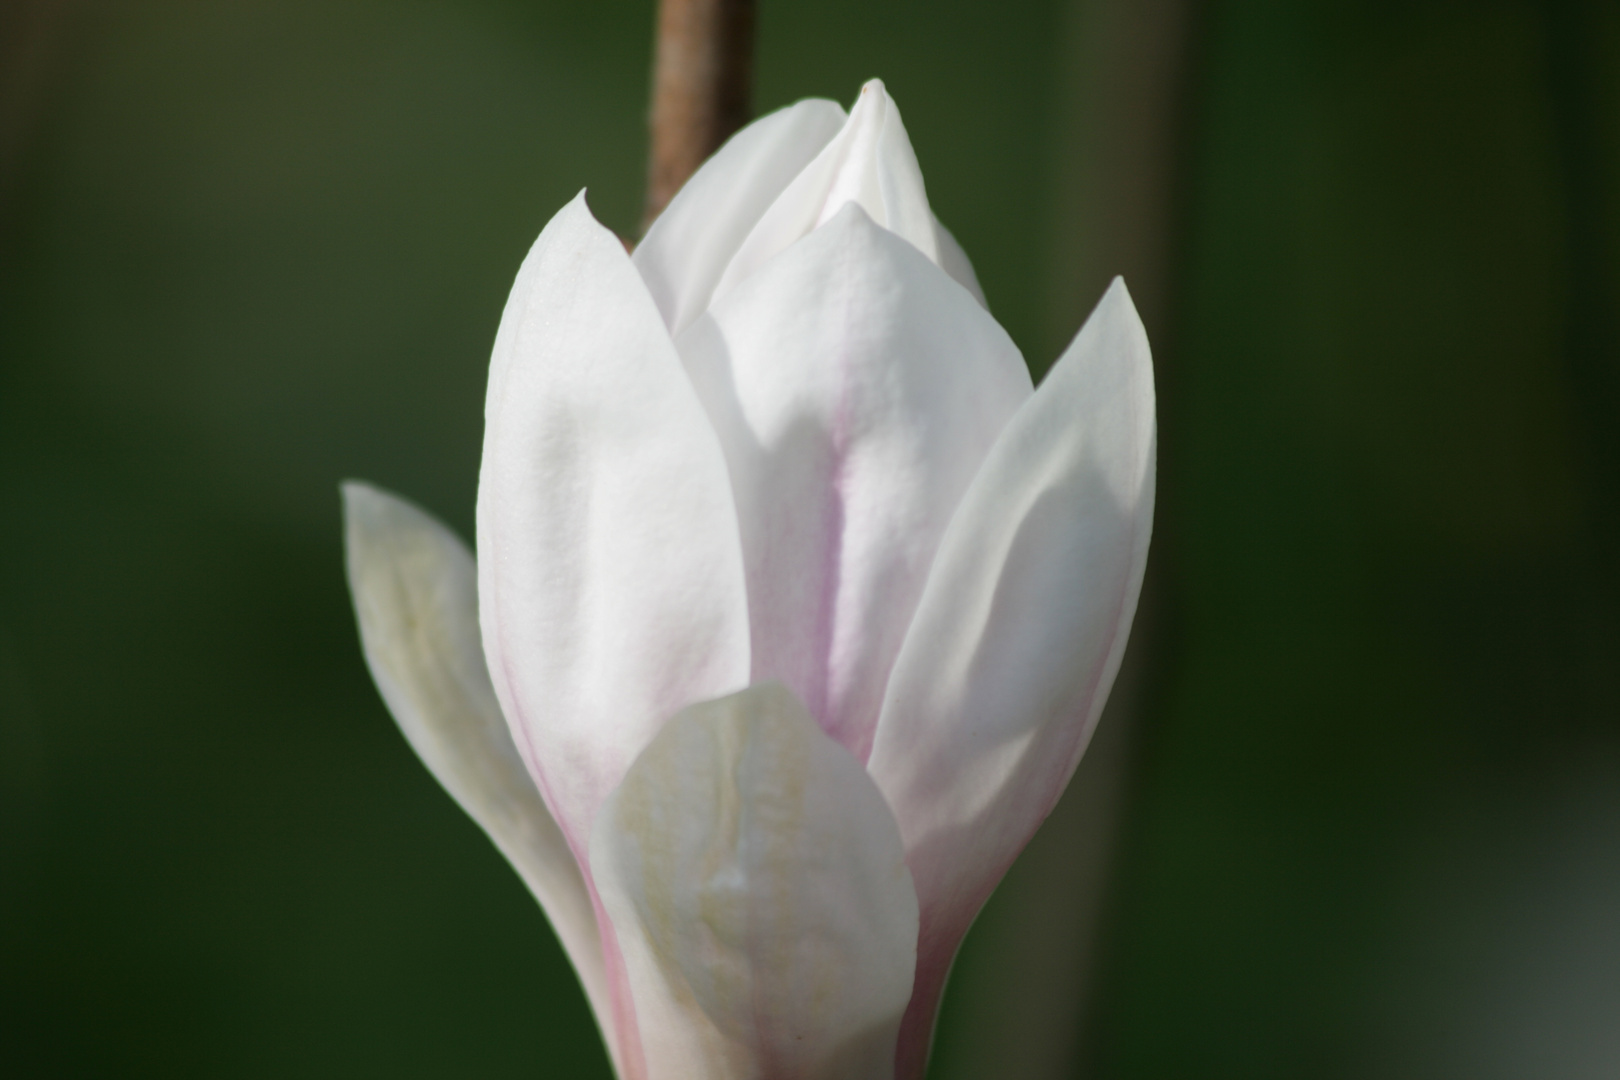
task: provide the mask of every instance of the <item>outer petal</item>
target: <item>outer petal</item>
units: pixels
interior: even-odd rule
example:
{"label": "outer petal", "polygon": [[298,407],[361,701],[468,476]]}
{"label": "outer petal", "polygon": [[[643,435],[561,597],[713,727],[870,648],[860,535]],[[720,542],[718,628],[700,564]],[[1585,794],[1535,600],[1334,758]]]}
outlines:
{"label": "outer petal", "polygon": [[529,765],[575,852],[583,854],[594,812],[659,726],[681,706],[747,685],[747,613],[736,517],[721,449],[650,298],[616,238],[592,219],[581,196],[557,214],[526,259],[502,320],[492,361],[478,502],[479,580],[485,648],[498,696]]}
{"label": "outer petal", "polygon": [[[746,686],[749,663],[747,609],[737,524],[723,457],[653,302],[617,238],[594,222],[581,196],[553,217],[524,262],[502,320],[492,357],[477,511],[480,613],[486,657],[498,698],[526,764],[582,868],[595,811],[660,725],[683,705]],[[640,1077],[643,1062],[611,928],[602,926],[603,946],[615,1008],[616,1062],[625,1077]]]}
{"label": "outer petal", "polygon": [[522,763],[490,684],[478,630],[476,572],[472,555],[452,532],[413,505],[366,484],[350,482],[343,485],[348,572],[366,659],[380,692],[409,743],[446,790],[483,829],[519,873],[548,916],[582,982],[606,1041],[612,1046],[611,1016],[597,925],[581,871]]}
{"label": "outer petal", "polygon": [[867,755],[889,674],[950,515],[998,433],[1032,391],[1020,353],[997,323],[939,268],[896,235],[876,225],[857,203],[793,247],[712,307],[677,343],[725,450],[738,509],[747,571],[753,681],[782,680],[803,699],[824,729],[863,761]]}
{"label": "outer petal", "polygon": [[954,236],[936,217],[934,223],[939,266],[954,280],[968,290],[983,308],[989,309],[986,300],[969,258]]}
{"label": "outer petal", "polygon": [[686,182],[637,246],[632,258],[672,333],[678,333],[706,308],[722,273],[763,213],[843,127],[846,113],[835,102],[812,98],[772,113],[739,131]]}
{"label": "outer petal", "polygon": [[823,734],[789,691],[771,683],[685,710],[661,731],[602,810],[592,841],[592,870],[624,951],[653,1080],[891,1080],[898,1027],[911,992],[918,908],[894,819],[878,790],[855,759]]}
{"label": "outer petal", "polygon": [[718,299],[800,238],[832,218],[850,201],[859,203],[876,223],[904,238],[933,261],[939,262],[938,237],[917,160],[895,105],[879,79],[867,82],[843,129],[790,184],[760,218],[727,267],[713,295]]}
{"label": "outer petal", "polygon": [[902,1034],[898,1076],[905,1080],[922,1074],[940,991],[961,937],[1005,870],[1055,803],[1080,758],[1118,668],[1138,598],[1151,528],[1156,435],[1151,359],[1145,334],[1122,281],[1116,279],[1068,351],[1001,436],[950,523],[892,676],[868,767],[898,817],[922,908],[917,987]]}

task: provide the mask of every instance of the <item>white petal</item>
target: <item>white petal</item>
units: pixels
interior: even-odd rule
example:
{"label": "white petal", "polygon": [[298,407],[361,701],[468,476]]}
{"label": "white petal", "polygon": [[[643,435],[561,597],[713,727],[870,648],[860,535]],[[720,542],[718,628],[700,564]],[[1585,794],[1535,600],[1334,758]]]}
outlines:
{"label": "white petal", "polygon": [[633,260],[672,333],[677,334],[708,306],[715,287],[730,260],[768,207],[843,127],[846,113],[835,102],[812,98],[772,113],[740,130],[684,184],[635,249]]}
{"label": "white petal", "polygon": [[867,82],[845,125],[765,212],[730,262],[713,294],[718,299],[800,238],[838,214],[849,201],[859,203],[875,223],[901,236],[937,264],[939,259],[937,234],[917,160],[896,106],[878,79]]}
{"label": "white petal", "polygon": [[922,909],[917,988],[902,1036],[900,1077],[921,1074],[940,989],[962,935],[1012,860],[1052,808],[1078,762],[1116,674],[1137,602],[1147,551],[1154,499],[1155,407],[1149,343],[1122,281],[1116,279],[1067,352],[999,439],[950,523],[890,681],[868,767],[899,818]]}
{"label": "white petal", "polygon": [[612,1045],[611,1017],[597,925],[581,870],[528,774],[512,740],[489,679],[478,628],[476,571],[471,553],[452,532],[415,506],[367,484],[350,482],[343,485],[348,573],[367,663],[386,704],[411,746],[446,790],[481,827],[520,874],[550,920],[580,978],[608,1045]]}
{"label": "white petal", "polygon": [[725,450],[741,524],[752,640],[752,681],[781,680],[800,696],[826,731],[864,762],[890,672],[950,515],[998,433],[1032,392],[1026,366],[1006,333],[964,290],[908,243],[874,223],[857,203],[776,259],[709,310],[677,343]]}
{"label": "white petal", "polygon": [[939,266],[955,281],[969,291],[982,307],[988,308],[987,302],[970,260],[965,251],[945,226],[935,217],[934,222]]}
{"label": "white petal", "polygon": [[604,807],[591,842],[593,872],[628,965],[651,1080],[757,1080],[891,1080],[898,1026],[911,992],[918,911],[897,827],[879,791],[852,756],[822,733],[790,692],[771,683],[686,710],[663,728]]}
{"label": "white petal", "polygon": [[747,611],[737,525],[722,453],[651,299],[618,240],[591,217],[582,195],[553,217],[526,258],[503,316],[492,358],[477,511],[480,603],[484,644],[495,689],[531,773],[582,865],[595,811],[660,725],[683,705],[746,686],[748,671]]}

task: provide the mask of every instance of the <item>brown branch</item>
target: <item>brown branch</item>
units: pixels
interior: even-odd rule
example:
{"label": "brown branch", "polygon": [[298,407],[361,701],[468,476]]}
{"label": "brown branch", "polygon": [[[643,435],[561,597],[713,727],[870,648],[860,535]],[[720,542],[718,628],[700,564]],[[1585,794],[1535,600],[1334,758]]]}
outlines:
{"label": "brown branch", "polygon": [[699,165],[750,118],[751,104],[755,0],[661,0],[658,26],[650,117],[650,155],[643,230],[648,226]]}

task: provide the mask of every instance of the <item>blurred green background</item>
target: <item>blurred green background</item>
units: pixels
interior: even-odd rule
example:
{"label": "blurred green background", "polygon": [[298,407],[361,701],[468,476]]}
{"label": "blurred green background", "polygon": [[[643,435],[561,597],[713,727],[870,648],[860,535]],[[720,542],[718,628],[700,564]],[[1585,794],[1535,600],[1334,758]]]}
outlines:
{"label": "blurred green background", "polygon": [[[1070,800],[974,931],[946,1006],[935,1076],[1036,1076],[1018,1055],[1046,1038],[1049,1075],[1113,1077],[1620,1077],[1620,5],[1592,2],[762,1],[756,103],[761,112],[812,94],[850,101],[863,79],[881,74],[903,109],[937,210],[974,258],[992,306],[1039,372],[1053,359],[1115,271],[1127,273],[1155,342],[1161,393],[1161,511],[1132,666]],[[628,234],[639,216],[652,2],[284,0],[11,3],[0,14],[0,1032],[6,1077],[606,1077],[605,1056],[561,952],[516,877],[415,761],[384,712],[362,665],[342,574],[336,482],[360,476],[409,495],[470,535],[487,352],[517,262],[549,216],[582,186],[602,221]]]}

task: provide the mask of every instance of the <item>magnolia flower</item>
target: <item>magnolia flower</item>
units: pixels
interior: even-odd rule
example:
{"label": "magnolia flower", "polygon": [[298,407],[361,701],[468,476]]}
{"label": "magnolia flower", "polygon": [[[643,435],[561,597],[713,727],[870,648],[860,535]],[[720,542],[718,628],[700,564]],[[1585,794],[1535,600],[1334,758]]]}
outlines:
{"label": "magnolia flower", "polygon": [[477,561],[450,532],[410,504],[359,483],[345,486],[349,572],[368,663],[386,702],[421,758],[515,866],[546,911],[583,983],[620,1078],[915,1079],[923,1074],[945,977],[968,925],[1063,790],[1090,736],[1121,659],[1145,564],[1154,495],[1155,409],[1149,346],[1123,283],[1117,281],[1037,390],[1015,345],[989,314],[967,258],[930,210],[916,159],[892,99],[873,81],[848,115],[830,101],[804,100],[739,132],[682,189],[631,256],[577,197],[548,223],[520,269],[493,348],[477,509]]}

